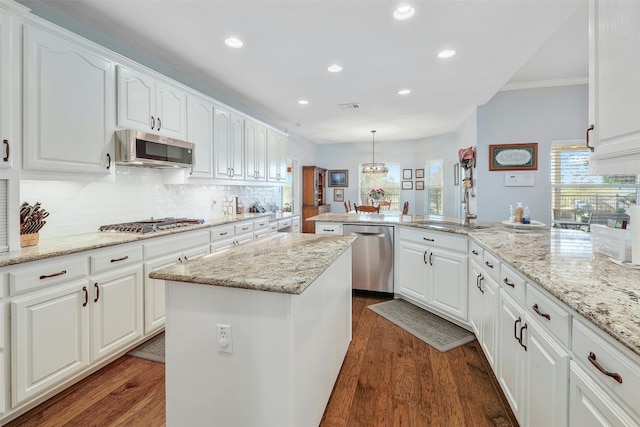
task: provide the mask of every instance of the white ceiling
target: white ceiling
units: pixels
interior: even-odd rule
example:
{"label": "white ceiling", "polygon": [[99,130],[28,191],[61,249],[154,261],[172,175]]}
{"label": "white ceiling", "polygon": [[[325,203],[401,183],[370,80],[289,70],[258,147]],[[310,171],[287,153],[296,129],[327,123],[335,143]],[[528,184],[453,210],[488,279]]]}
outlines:
{"label": "white ceiling", "polygon": [[[395,21],[391,14],[399,2],[395,0],[41,0],[47,5],[173,69],[207,87],[236,108],[250,112],[278,128],[298,134],[316,143],[370,142],[370,130],[377,129],[376,141],[405,141],[455,131],[476,107],[485,103],[508,82],[513,86],[587,77],[587,22],[585,0],[412,0],[417,12],[409,21]],[[231,34],[245,41],[242,49],[229,49],[222,41]],[[458,55],[446,61],[435,56],[443,48],[455,49]],[[345,68],[341,73],[329,73],[326,67],[337,62]],[[360,109],[341,109],[338,104],[359,103]],[[411,94],[402,97],[396,93],[403,88],[411,89]],[[296,103],[302,97],[310,102],[305,107]]]}

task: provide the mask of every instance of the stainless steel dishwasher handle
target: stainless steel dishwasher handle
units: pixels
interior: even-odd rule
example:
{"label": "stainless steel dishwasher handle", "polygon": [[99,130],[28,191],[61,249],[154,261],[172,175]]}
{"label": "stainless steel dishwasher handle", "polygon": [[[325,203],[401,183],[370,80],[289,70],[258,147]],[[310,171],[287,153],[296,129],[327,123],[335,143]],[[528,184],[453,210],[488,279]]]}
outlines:
{"label": "stainless steel dishwasher handle", "polygon": [[352,235],[362,236],[366,236],[381,237],[381,238],[385,237],[385,234],[383,233],[364,232],[351,232]]}

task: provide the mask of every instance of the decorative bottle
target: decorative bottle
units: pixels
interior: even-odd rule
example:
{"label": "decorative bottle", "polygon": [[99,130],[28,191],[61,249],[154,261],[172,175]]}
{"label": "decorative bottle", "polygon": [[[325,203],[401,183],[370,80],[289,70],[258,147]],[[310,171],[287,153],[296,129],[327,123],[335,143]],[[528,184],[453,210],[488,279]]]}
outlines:
{"label": "decorative bottle", "polygon": [[524,213],[524,209],[521,202],[517,202],[517,205],[515,211],[515,222],[520,223],[522,222],[522,220]]}
{"label": "decorative bottle", "polygon": [[530,224],[530,211],[528,206],[527,205],[524,209],[523,213],[522,222],[524,224]]}

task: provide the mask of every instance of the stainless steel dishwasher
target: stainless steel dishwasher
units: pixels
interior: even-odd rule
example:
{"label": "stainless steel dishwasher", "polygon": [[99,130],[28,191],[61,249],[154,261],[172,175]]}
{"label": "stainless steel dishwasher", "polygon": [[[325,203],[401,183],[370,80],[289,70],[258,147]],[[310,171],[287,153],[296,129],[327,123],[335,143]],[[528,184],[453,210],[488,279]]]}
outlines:
{"label": "stainless steel dishwasher", "polygon": [[358,235],[357,240],[353,243],[352,256],[352,288],[358,290],[374,291],[378,292],[393,293],[394,282],[393,273],[393,259],[394,255],[393,246],[393,227],[389,226],[366,225],[344,224],[343,229],[343,235]]}

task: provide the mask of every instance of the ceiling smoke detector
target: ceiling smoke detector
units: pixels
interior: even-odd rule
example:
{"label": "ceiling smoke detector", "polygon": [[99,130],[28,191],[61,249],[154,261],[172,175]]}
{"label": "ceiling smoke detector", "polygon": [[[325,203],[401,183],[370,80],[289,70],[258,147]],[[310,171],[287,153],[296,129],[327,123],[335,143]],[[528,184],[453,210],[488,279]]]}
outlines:
{"label": "ceiling smoke detector", "polygon": [[360,108],[360,104],[356,102],[351,102],[353,103],[348,103],[338,104],[338,107],[342,109],[358,109]]}

